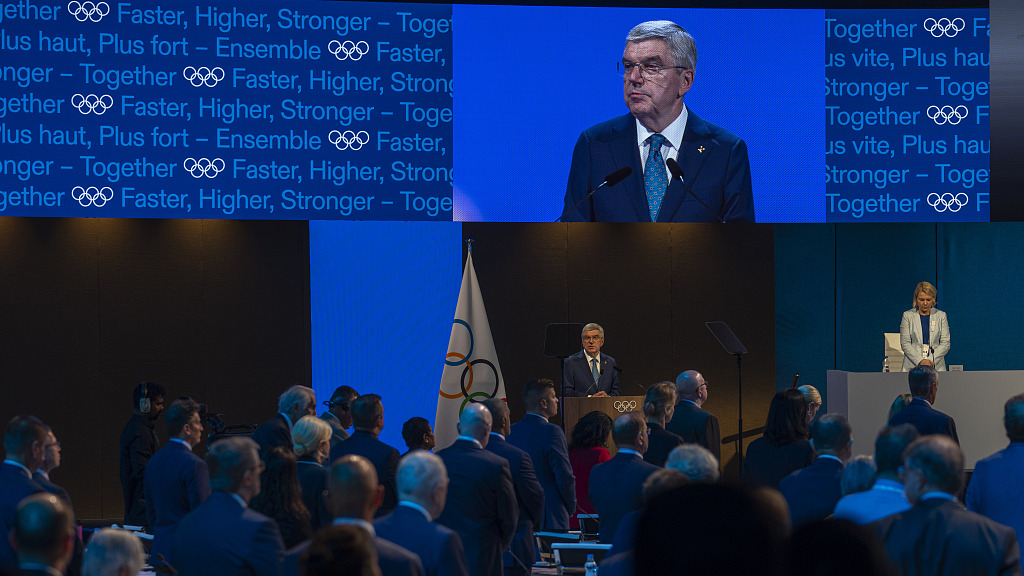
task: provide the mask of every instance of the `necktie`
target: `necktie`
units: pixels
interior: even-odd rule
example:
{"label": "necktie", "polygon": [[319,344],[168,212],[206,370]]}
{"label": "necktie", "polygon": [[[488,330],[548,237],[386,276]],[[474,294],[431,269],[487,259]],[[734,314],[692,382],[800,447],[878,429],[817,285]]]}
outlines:
{"label": "necktie", "polygon": [[668,181],[663,157],[660,151],[666,139],[662,134],[656,133],[649,137],[650,147],[644,171],[644,187],[647,197],[652,222],[657,221],[657,216],[668,185]]}
{"label": "necktie", "polygon": [[591,360],[592,368],[592,375],[596,384],[599,380],[600,376],[600,372],[598,368],[598,361],[596,358]]}

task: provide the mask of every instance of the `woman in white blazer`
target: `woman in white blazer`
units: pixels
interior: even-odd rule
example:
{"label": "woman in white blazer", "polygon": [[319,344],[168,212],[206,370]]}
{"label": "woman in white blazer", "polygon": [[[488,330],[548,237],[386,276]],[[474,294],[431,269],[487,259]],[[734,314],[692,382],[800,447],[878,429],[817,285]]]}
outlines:
{"label": "woman in white blazer", "polygon": [[900,341],[904,356],[902,371],[909,371],[924,360],[939,371],[947,370],[944,358],[950,347],[950,336],[946,314],[934,307],[936,303],[937,292],[934,286],[927,282],[919,282],[914,293],[914,308],[903,313],[900,329]]}

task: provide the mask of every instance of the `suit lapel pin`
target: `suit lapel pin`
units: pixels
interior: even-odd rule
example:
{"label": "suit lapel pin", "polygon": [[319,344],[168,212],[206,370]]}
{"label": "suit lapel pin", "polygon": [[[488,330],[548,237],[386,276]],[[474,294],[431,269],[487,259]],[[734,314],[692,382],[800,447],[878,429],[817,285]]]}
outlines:
{"label": "suit lapel pin", "polygon": [[706,149],[701,145],[698,149],[698,152],[701,153]]}

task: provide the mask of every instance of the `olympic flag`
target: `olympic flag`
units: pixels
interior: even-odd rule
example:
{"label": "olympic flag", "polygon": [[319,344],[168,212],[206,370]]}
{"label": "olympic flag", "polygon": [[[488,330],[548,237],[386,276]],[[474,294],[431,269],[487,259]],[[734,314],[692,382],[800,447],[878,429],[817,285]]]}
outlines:
{"label": "olympic flag", "polygon": [[472,260],[472,245],[470,245],[452,327],[450,339],[441,379],[436,416],[434,426],[436,449],[442,449],[452,444],[458,436],[457,424],[462,411],[470,402],[479,402],[491,397],[506,398],[503,380],[493,342],[485,308]]}

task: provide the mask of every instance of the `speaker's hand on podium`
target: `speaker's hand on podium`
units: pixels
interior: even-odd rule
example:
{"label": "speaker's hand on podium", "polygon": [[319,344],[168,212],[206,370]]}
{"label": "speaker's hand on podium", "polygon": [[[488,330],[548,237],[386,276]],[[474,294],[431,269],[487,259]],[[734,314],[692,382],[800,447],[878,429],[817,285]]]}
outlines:
{"label": "speaker's hand on podium", "polygon": [[599,392],[592,395],[589,397],[608,397],[608,394],[604,391],[599,391]]}

